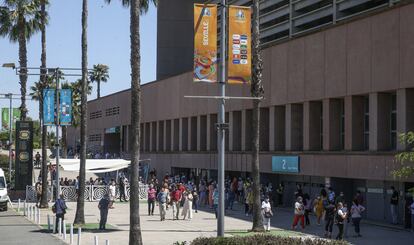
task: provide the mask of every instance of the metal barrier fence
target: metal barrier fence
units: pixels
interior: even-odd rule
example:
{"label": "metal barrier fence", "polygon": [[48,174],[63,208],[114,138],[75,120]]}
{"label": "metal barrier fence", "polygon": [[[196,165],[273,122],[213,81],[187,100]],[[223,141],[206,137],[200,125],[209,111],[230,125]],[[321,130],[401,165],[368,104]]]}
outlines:
{"label": "metal barrier fence", "polygon": [[[91,201],[89,202],[97,201],[101,200],[105,194],[109,194],[109,186],[103,185],[85,185],[85,192],[84,197],[85,201]],[[75,186],[60,186],[61,190],[61,193],[66,201],[72,202],[77,200],[77,192]],[[34,186],[26,186],[26,202],[35,202],[37,199],[36,191]],[[147,199],[147,195],[148,185],[140,184],[139,189],[139,195],[141,200]],[[125,196],[128,201],[130,197],[130,187],[128,184],[125,188]],[[53,188],[49,186],[49,191],[50,201],[52,198]],[[118,186],[116,189],[116,198],[119,199],[120,194]]]}

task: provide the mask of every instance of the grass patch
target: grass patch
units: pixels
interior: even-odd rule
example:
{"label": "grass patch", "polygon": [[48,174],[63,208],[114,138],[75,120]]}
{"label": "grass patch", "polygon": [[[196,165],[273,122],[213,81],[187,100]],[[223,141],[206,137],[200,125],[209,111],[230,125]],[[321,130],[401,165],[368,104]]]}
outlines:
{"label": "grass patch", "polygon": [[[81,226],[83,231],[81,232],[94,232],[99,231],[99,223],[87,223]],[[114,230],[118,230],[117,228],[109,224],[106,224],[106,230],[112,231]],[[66,224],[66,230],[68,234],[70,231],[70,224]],[[48,229],[48,225],[47,224],[45,225],[41,225],[42,229],[46,230]],[[74,225],[74,232],[77,232],[77,228],[80,226]],[[51,227],[52,229],[52,226]]]}
{"label": "grass patch", "polygon": [[234,236],[242,236],[242,237],[246,236],[250,236],[258,234],[262,234],[278,236],[285,237],[291,237],[304,236],[305,234],[298,232],[288,230],[280,229],[271,229],[270,232],[266,232],[262,233],[252,232],[245,230],[232,230],[225,233]]}

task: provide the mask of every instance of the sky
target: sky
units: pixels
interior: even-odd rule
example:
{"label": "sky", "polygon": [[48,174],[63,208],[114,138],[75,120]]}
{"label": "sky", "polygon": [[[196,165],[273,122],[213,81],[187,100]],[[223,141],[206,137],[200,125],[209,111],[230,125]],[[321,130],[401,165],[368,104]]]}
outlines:
{"label": "sky", "polygon": [[[88,67],[92,68],[93,64],[105,64],[109,66],[109,79],[107,83],[101,83],[101,97],[130,87],[130,43],[129,20],[129,10],[121,5],[121,1],[113,0],[111,4],[107,5],[104,0],[91,0],[87,2],[89,7],[88,24]],[[51,0],[48,9],[50,20],[46,30],[47,40],[47,67],[58,67],[81,68],[81,24],[82,0]],[[155,6],[151,6],[147,14],[142,16],[140,25],[141,39],[141,82],[146,83],[156,79],[156,26],[157,19]],[[20,94],[19,80],[13,69],[1,67],[5,63],[15,63],[18,67],[18,44],[10,42],[7,37],[0,37],[0,89],[0,94],[9,93]],[[31,38],[27,45],[28,67],[39,67],[41,51],[40,32]],[[32,101],[27,101],[30,117],[38,119],[38,102]],[[29,93],[30,86],[39,80],[39,76],[29,76],[27,87]],[[9,100],[0,99],[0,108],[9,107]],[[95,84],[92,93],[87,99],[96,99],[96,86]],[[13,100],[13,107],[20,107],[20,100]],[[70,83],[80,78],[78,77],[67,77]]]}

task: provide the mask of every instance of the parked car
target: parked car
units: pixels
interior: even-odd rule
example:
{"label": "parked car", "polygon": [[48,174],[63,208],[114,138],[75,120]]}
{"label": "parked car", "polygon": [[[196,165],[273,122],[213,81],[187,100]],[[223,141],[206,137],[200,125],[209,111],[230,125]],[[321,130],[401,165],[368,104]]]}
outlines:
{"label": "parked car", "polygon": [[4,173],[4,172],[0,167],[0,209],[4,211],[7,211],[9,198],[8,195],[7,190],[7,186],[6,179]]}

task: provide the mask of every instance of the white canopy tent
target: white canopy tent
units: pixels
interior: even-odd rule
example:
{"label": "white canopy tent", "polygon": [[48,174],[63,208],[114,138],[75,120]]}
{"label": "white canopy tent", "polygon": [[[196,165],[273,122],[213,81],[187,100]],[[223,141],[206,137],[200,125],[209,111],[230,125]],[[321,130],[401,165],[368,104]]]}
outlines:
{"label": "white canopy tent", "polygon": [[[132,161],[121,159],[86,159],[86,172],[93,173],[103,173],[116,171],[121,169],[128,168],[131,162]],[[80,167],[80,159],[59,159],[59,164],[61,168],[65,171],[78,172]],[[56,164],[55,159],[52,159],[52,164]]]}

